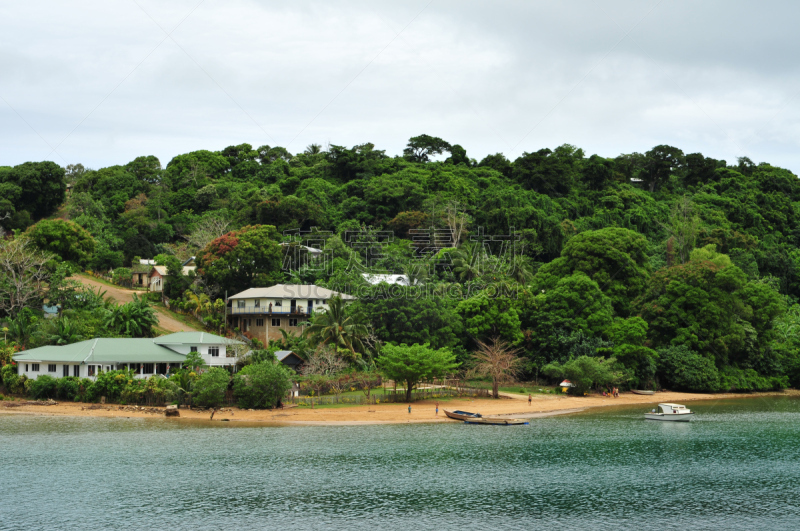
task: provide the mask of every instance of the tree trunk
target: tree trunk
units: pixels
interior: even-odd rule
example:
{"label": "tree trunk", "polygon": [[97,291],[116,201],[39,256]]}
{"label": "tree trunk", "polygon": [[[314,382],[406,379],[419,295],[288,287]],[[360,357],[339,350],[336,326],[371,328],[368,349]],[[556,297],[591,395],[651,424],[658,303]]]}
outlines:
{"label": "tree trunk", "polygon": [[495,380],[494,380],[492,384],[492,390],[493,398],[498,399],[499,397],[499,382]]}
{"label": "tree trunk", "polygon": [[411,382],[407,380],[406,385],[407,389],[406,390],[406,399],[409,404],[412,400],[412,389],[413,387]]}

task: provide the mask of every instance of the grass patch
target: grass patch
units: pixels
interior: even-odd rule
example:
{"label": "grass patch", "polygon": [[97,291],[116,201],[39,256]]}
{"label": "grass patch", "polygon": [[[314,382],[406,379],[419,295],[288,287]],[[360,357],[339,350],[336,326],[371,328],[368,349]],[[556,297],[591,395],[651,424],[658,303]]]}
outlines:
{"label": "grass patch", "polygon": [[198,331],[202,331],[206,330],[202,323],[190,314],[185,314],[176,312],[168,308],[161,302],[155,302],[151,303],[153,307],[166,314],[170,317],[183,324]]}

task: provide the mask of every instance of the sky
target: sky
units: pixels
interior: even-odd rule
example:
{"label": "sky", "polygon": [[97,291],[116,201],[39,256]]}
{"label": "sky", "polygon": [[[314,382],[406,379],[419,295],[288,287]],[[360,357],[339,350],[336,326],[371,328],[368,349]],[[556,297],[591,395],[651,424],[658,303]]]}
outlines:
{"label": "sky", "polygon": [[217,150],[235,144],[282,146],[295,153],[312,143],[350,146],[371,142],[391,155],[399,155],[410,137],[426,133],[463,146],[472,159],[500,152],[513,160],[523,153],[568,143],[609,158],[666,144],[733,163],[740,155],[800,172],[800,37],[800,3],[647,0],[596,2],[566,1],[471,2],[464,0],[408,0],[401,2],[273,2],[249,0],[133,0],[0,2],[0,17],[5,23],[0,36],[0,166],[43,160],[95,168],[126,163],[141,155],[156,155],[165,166],[173,156],[200,149]]}

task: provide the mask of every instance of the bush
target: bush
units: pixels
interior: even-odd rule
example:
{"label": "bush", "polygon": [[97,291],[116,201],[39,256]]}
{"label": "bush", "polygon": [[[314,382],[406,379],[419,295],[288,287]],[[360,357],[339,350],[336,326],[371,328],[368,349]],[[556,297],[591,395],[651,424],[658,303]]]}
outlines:
{"label": "bush", "polygon": [[89,393],[87,392],[88,400],[94,402],[99,401],[102,396],[105,396],[107,402],[119,402],[123,392],[128,385],[135,379],[133,371],[125,370],[106,371],[99,373]]}
{"label": "bush", "polygon": [[761,375],[753,369],[741,369],[734,367],[724,367],[720,374],[720,386],[721,390],[730,391],[764,391],[779,390],[788,387],[788,377],[784,376],[776,377],[765,377]]}
{"label": "bush", "polygon": [[34,399],[54,399],[57,395],[57,379],[47,375],[42,375],[31,381],[28,391],[29,396]]}
{"label": "bush", "polygon": [[712,359],[701,356],[684,345],[664,348],[659,350],[659,373],[662,377],[662,381],[668,388],[683,391],[712,392],[720,389],[720,375]]}
{"label": "bush", "polygon": [[193,401],[193,405],[204,407],[218,407],[222,405],[225,397],[225,393],[230,382],[230,376],[227,370],[220,368],[211,368],[200,375],[194,384]]}
{"label": "bush", "polygon": [[265,362],[246,366],[237,374],[234,380],[234,395],[237,399],[240,408],[272,408],[277,406],[281,399],[291,387],[291,383],[288,370],[280,364]]}
{"label": "bush", "polygon": [[7,392],[11,394],[19,394],[23,393],[25,377],[18,375],[16,366],[12,365],[4,365],[0,371],[0,378]]}
{"label": "bush", "polygon": [[580,356],[561,365],[557,362],[552,362],[541,369],[544,374],[552,378],[567,378],[576,386],[569,390],[573,393],[581,395],[588,391],[594,386],[600,387],[620,383],[624,378],[615,359],[611,358],[607,360],[601,357]]}
{"label": "bush", "polygon": [[79,377],[64,377],[57,380],[57,398],[61,400],[66,400],[75,401],[79,397],[81,382]]}

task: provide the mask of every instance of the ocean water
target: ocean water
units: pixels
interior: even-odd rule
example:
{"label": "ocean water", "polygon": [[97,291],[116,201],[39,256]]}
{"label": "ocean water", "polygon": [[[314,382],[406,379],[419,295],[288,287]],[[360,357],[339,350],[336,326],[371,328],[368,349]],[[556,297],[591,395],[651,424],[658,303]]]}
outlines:
{"label": "ocean water", "polygon": [[782,397],[687,403],[698,415],[692,424],[643,421],[643,407],[620,407],[536,420],[528,426],[496,427],[458,424],[313,427],[238,426],[233,423],[192,423],[147,419],[84,419],[0,415],[0,485],[0,529],[453,529],[464,530],[527,529],[800,529],[800,399]]}

